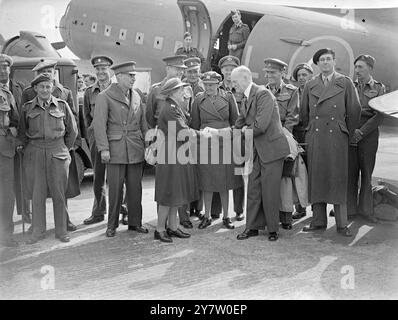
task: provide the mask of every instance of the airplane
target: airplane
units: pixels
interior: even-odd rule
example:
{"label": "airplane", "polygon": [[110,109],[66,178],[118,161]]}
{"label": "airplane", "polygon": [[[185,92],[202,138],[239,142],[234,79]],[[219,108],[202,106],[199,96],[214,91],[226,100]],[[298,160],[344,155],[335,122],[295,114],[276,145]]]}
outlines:
{"label": "airplane", "polygon": [[[301,6],[291,1],[280,1],[291,6],[270,5],[273,1],[248,0],[244,1],[227,0],[223,1],[205,0],[117,0],[113,1],[97,0],[94,6],[91,0],[71,0],[60,22],[60,31],[62,38],[71,51],[82,59],[88,59],[98,54],[108,54],[117,61],[128,60],[135,60],[139,66],[152,68],[152,82],[161,81],[165,74],[162,58],[173,54],[182,43],[183,31],[190,31],[193,35],[193,46],[198,48],[207,58],[206,69],[216,69],[218,59],[228,53],[227,46],[228,31],[232,25],[231,10],[236,9],[240,10],[243,22],[248,24],[251,30],[241,62],[252,70],[255,83],[264,84],[263,61],[266,57],[276,57],[288,63],[287,79],[289,79],[296,64],[303,62],[312,63],[312,54],[321,47],[331,47],[336,51],[337,70],[353,78],[355,73],[353,63],[356,56],[362,53],[370,54],[376,58],[374,77],[384,83],[388,91],[398,90],[398,61],[395,54],[398,48],[398,36],[396,32],[398,24],[398,2],[394,7],[349,9],[325,8]],[[391,6],[384,2],[377,5]],[[361,2],[355,2],[359,7]]]}

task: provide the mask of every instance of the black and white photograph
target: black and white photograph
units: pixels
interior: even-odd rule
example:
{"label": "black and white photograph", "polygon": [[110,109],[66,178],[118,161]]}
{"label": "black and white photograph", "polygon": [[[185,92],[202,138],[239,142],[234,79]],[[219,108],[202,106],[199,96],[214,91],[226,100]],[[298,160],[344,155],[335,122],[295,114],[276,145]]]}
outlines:
{"label": "black and white photograph", "polygon": [[236,319],[254,315],[256,306],[249,303],[260,300],[398,300],[398,1],[338,0],[333,1],[295,0],[0,0],[0,300],[143,300],[146,305],[134,305],[141,319],[205,317],[211,319],[221,316]]}

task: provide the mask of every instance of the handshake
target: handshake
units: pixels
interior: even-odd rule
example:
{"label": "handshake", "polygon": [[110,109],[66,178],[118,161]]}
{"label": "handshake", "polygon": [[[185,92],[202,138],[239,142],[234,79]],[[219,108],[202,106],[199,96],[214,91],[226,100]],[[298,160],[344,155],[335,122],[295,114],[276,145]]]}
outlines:
{"label": "handshake", "polygon": [[219,134],[219,130],[214,128],[206,127],[204,129],[200,131],[202,136],[206,137],[204,138],[209,138],[213,136],[217,136]]}

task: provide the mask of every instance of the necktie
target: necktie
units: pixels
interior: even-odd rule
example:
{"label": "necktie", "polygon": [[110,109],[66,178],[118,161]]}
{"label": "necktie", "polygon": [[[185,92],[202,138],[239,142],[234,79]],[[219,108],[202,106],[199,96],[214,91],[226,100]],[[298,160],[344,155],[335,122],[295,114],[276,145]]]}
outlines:
{"label": "necktie", "polygon": [[327,77],[325,77],[324,80],[324,85],[327,86],[329,81]]}

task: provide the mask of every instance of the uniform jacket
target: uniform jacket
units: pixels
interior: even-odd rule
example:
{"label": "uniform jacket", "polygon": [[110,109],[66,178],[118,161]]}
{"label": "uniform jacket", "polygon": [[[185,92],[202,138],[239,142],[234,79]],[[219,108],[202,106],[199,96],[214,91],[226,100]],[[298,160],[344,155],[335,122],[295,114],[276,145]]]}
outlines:
{"label": "uniform jacket", "polygon": [[150,128],[154,128],[157,124],[159,116],[161,109],[165,104],[165,97],[159,93],[163,84],[169,79],[165,78],[160,83],[156,83],[152,86],[150,91],[148,95],[146,107],[146,119],[147,123]]}
{"label": "uniform jacket", "polygon": [[10,80],[9,83],[9,88],[13,95],[16,103],[17,108],[19,113],[21,113],[21,107],[23,106],[22,101],[22,94],[24,89],[24,85],[20,82],[14,82]]}
{"label": "uniform jacket", "polygon": [[17,128],[19,121],[19,115],[15,100],[11,92],[5,87],[0,84],[0,155],[11,158],[13,158],[15,154],[16,138],[9,128]]}
{"label": "uniform jacket", "polygon": [[202,53],[196,48],[192,48],[186,49],[183,45],[183,47],[178,48],[175,54],[178,55],[185,55],[188,57],[186,58],[192,57],[196,57],[200,58],[201,62],[201,64],[204,64],[206,61]]}
{"label": "uniform jacket", "polygon": [[348,153],[349,141],[353,134],[354,130],[358,127],[360,114],[360,105],[352,80],[336,71],[331,81],[325,88],[320,74],[305,84],[300,111],[300,118],[306,130],[307,154],[309,173],[309,201],[313,203],[324,202],[334,204],[344,204],[346,200],[348,167]]}
{"label": "uniform jacket", "polygon": [[380,113],[375,110],[370,108],[368,103],[370,99],[385,94],[385,86],[381,83],[371,78],[369,82],[363,85],[358,82],[358,80],[354,82],[355,87],[356,87],[361,105],[361,115],[359,127],[363,134],[363,137],[365,137],[378,128],[378,126],[382,123],[384,116]]}
{"label": "uniform jacket", "polygon": [[99,152],[106,150],[110,152],[110,163],[115,164],[130,164],[139,163],[144,161],[145,137],[147,130],[147,125],[145,119],[144,110],[138,93],[133,90],[129,90],[130,100],[125,96],[120,86],[116,83],[112,83],[107,89],[98,94],[95,107],[93,125],[96,144]]}
{"label": "uniform jacket", "polygon": [[[96,103],[96,99],[98,95],[101,91],[99,82],[97,81],[96,83],[86,89],[83,100],[83,114],[85,127],[85,131],[84,135],[88,140],[91,147],[94,142],[94,132],[93,128],[92,123],[94,116],[94,112]],[[109,86],[111,83],[109,81]]]}
{"label": "uniform jacket", "polygon": [[292,132],[294,127],[299,123],[299,105],[298,88],[291,84],[287,84],[282,81],[280,87],[273,91],[269,85],[265,86],[273,93],[276,98],[278,104],[280,117],[281,118],[282,126]]}
{"label": "uniform jacket", "polygon": [[275,98],[269,90],[253,83],[247,102],[242,102],[241,112],[236,122],[235,126],[239,129],[245,126],[253,130],[254,142],[254,146],[262,162],[266,163],[285,158],[290,153],[288,143],[286,137],[283,133],[277,103]]}
{"label": "uniform jacket", "polygon": [[238,26],[237,27],[234,23],[233,25],[230,29],[229,33],[229,37],[228,44],[233,44],[237,45],[237,49],[233,51],[239,51],[237,50],[243,51],[245,45],[250,33],[250,30],[247,24],[242,23]]}

